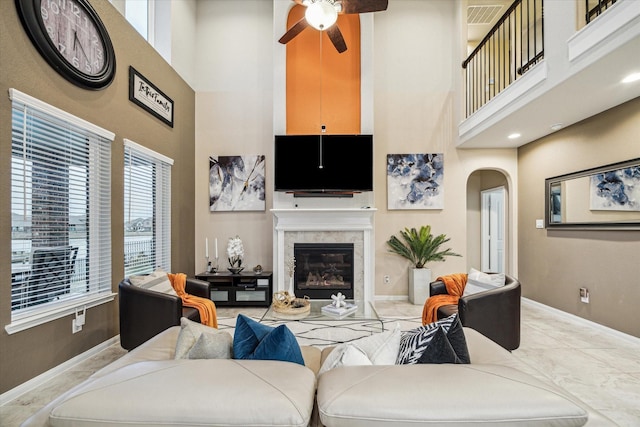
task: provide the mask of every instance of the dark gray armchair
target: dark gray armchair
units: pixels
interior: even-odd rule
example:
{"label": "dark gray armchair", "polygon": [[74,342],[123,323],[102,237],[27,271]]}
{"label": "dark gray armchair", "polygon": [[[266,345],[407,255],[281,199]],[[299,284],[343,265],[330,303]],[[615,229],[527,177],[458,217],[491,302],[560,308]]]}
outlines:
{"label": "dark gray armchair", "polygon": [[[445,305],[438,308],[438,319],[446,317],[458,311],[462,325],[476,330],[508,350],[516,350],[520,344],[521,312],[521,284],[516,278],[506,275],[504,286],[461,297],[457,305]],[[447,294],[446,285],[440,281],[430,283],[430,295]]]}
{"label": "dark gray armchair", "polygon": [[[118,289],[119,303],[120,340],[123,348],[129,350],[133,349],[159,333],[172,326],[180,325],[181,316],[200,323],[200,316],[197,309],[183,306],[180,297],[155,291],[132,285],[128,278],[119,283]],[[189,294],[205,298],[210,298],[211,286],[209,282],[187,277],[185,291]]]}

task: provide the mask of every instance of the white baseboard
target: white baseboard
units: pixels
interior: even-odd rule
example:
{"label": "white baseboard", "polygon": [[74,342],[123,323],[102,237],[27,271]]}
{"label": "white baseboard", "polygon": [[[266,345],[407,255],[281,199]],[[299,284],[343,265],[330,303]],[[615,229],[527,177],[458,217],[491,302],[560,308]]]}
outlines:
{"label": "white baseboard", "polygon": [[551,312],[556,315],[566,318],[579,323],[583,323],[585,326],[593,328],[610,335],[627,341],[636,345],[640,345],[640,338],[634,336],[598,323],[564,311],[555,308],[533,300],[523,297],[522,298],[523,304],[528,304],[547,311]]}
{"label": "white baseboard", "polygon": [[53,378],[63,373],[84,361],[94,356],[114,344],[119,342],[119,334],[110,339],[74,357],[51,369],[0,395],[0,407],[6,404],[28,392],[42,385]]}

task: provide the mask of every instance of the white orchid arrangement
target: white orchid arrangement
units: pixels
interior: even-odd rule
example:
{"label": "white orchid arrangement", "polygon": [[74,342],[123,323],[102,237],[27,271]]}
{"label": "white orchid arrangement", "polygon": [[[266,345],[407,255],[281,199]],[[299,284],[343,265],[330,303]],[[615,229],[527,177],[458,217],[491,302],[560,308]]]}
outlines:
{"label": "white orchid arrangement", "polygon": [[229,263],[232,268],[240,268],[242,264],[242,260],[244,256],[244,251],[243,244],[238,235],[234,238],[229,238],[227,248],[227,254]]}

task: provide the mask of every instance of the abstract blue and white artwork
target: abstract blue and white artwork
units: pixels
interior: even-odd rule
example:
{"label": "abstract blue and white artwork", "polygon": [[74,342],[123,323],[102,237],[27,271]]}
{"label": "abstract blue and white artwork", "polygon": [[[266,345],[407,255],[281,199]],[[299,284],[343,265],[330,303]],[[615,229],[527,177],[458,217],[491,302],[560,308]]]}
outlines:
{"label": "abstract blue and white artwork", "polygon": [[590,177],[590,210],[636,211],[640,211],[640,165],[633,166],[604,172],[595,174]]}
{"label": "abstract blue and white artwork", "polygon": [[248,155],[246,156],[226,156],[210,157],[209,182],[209,199],[210,211],[264,211],[266,207],[265,200],[265,155]]}
{"label": "abstract blue and white artwork", "polygon": [[439,153],[431,154],[387,154],[387,189],[388,209],[444,209],[443,164],[443,154]]}

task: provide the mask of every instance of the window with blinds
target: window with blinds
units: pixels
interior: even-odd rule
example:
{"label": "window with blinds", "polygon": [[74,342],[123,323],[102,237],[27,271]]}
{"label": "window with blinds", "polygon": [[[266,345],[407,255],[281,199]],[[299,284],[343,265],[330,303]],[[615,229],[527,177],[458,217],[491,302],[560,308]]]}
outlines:
{"label": "window with blinds", "polygon": [[12,321],[31,316],[44,317],[43,313],[53,311],[62,312],[61,307],[71,307],[71,312],[78,307],[86,306],[107,294],[111,295],[111,144],[114,134],[11,88],[12,112],[11,204],[11,233],[12,274],[11,297]]}
{"label": "window with blinds", "polygon": [[125,139],[124,176],[124,256],[125,276],[148,274],[159,268],[167,272],[171,271],[170,209],[171,197],[171,168],[173,160],[146,148],[132,141]]}

